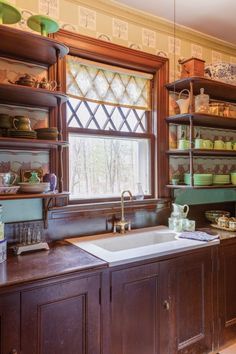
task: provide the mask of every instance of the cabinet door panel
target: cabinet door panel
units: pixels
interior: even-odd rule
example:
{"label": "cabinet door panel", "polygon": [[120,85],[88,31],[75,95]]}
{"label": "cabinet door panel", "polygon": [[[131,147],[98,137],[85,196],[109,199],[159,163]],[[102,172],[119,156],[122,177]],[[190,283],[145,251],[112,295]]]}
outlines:
{"label": "cabinet door panel", "polygon": [[9,354],[14,348],[18,354],[20,351],[20,294],[16,293],[14,294],[8,294],[0,296],[0,354]]}
{"label": "cabinet door panel", "polygon": [[100,310],[99,299],[100,279],[99,275],[86,278],[62,282],[60,283],[24,292],[22,295],[22,348],[24,354],[66,354],[70,353],[83,354],[100,354]]}
{"label": "cabinet door panel", "polygon": [[112,345],[111,354],[159,354],[159,342],[158,340],[159,334],[158,330],[159,326],[159,320],[158,316],[159,312],[159,279],[158,272],[159,268],[158,264],[151,264],[123,270],[112,272],[112,292],[111,315],[112,337]]}
{"label": "cabinet door panel", "polygon": [[194,255],[189,255],[171,262],[171,292],[172,302],[171,306],[173,325],[171,338],[173,338],[172,349],[172,353],[184,354],[187,353],[202,354],[210,352],[212,349],[213,313],[212,308],[212,285],[213,279],[211,254],[211,250],[204,250]]}
{"label": "cabinet door panel", "polygon": [[223,246],[225,247],[220,248],[220,280],[219,286],[220,302],[219,300],[220,308],[220,322],[221,326],[220,331],[220,344],[221,346],[231,342],[231,341],[235,341],[236,337],[236,281],[235,283],[236,275],[236,245]]}

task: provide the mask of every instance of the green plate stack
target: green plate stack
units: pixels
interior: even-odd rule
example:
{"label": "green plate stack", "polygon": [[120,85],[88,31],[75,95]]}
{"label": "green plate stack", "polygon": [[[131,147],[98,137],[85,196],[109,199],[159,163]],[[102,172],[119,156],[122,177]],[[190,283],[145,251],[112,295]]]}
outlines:
{"label": "green plate stack", "polygon": [[[213,175],[211,174],[194,174],[193,177],[194,182],[194,186],[205,186],[212,185],[213,181]],[[189,173],[185,173],[184,176],[184,183],[188,185],[190,185],[190,179],[191,177]]]}
{"label": "green plate stack", "polygon": [[213,184],[220,184],[218,185],[230,184],[230,175],[228,174],[217,174],[213,175]]}

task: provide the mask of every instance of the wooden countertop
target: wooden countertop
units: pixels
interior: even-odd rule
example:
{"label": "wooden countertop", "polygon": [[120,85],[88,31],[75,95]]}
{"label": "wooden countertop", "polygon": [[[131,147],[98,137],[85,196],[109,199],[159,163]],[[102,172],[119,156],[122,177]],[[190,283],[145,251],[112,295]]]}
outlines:
{"label": "wooden countertop", "polygon": [[26,253],[19,256],[9,255],[6,261],[0,264],[0,289],[4,287],[19,284],[23,285],[28,282],[57,276],[78,271],[95,270],[100,268],[107,267],[107,263],[72,245],[66,242],[60,241],[50,245],[50,251],[43,251],[33,252],[26,254]]}

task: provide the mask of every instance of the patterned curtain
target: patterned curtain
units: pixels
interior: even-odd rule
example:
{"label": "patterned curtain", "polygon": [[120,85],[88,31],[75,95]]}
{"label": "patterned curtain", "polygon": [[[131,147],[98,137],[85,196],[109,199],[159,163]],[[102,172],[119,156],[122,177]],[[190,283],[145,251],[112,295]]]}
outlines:
{"label": "patterned curtain", "polygon": [[151,109],[151,81],[153,77],[152,75],[146,73],[138,72],[108,65],[97,63],[72,56],[67,56],[67,93],[69,96],[83,100],[101,103],[109,105],[135,108],[147,111]]}

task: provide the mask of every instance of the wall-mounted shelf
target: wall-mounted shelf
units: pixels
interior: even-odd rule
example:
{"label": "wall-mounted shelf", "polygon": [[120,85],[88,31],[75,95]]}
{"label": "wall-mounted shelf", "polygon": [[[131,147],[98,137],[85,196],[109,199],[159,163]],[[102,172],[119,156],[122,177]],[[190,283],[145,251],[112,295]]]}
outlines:
{"label": "wall-mounted shelf", "polygon": [[192,84],[193,90],[193,95],[199,94],[200,88],[204,88],[206,93],[210,95],[210,97],[219,100],[230,102],[236,102],[236,86],[229,84],[223,82],[217,81],[203,77],[191,77],[187,78],[181,79],[171,83],[167,84],[166,87],[169,91],[175,91],[179,92],[184,89],[190,89]]}
{"label": "wall-mounted shelf", "polygon": [[67,97],[64,93],[57,91],[51,91],[44,89],[29,87],[21,85],[7,84],[0,83],[0,99],[1,103],[10,104],[30,106],[43,108],[53,108],[58,106],[59,100],[61,104],[67,101]]}
{"label": "wall-mounted shelf", "polygon": [[[225,129],[236,130],[236,118],[231,118],[213,115],[207,114],[194,113],[188,114],[180,114],[173,116],[167,117],[166,120],[169,123],[185,125],[189,125],[191,121],[194,126],[210,127],[215,128],[220,128]],[[236,91],[236,86],[235,89]]]}
{"label": "wall-mounted shelf", "polygon": [[236,185],[229,184],[221,185],[216,185],[204,186],[200,186],[182,185],[172,185],[170,184],[165,186],[168,188],[173,189],[221,189],[225,188],[236,189]]}
{"label": "wall-mounted shelf", "polygon": [[18,148],[45,149],[57,148],[59,146],[68,146],[68,142],[64,141],[47,140],[33,139],[14,138],[8,137],[0,137],[0,148],[6,148],[11,147]]}
{"label": "wall-mounted shelf", "polygon": [[35,198],[42,199],[48,199],[61,197],[70,195],[69,194],[69,192],[54,193],[50,193],[51,192],[47,193],[24,193],[10,194],[0,195],[0,200],[10,200],[29,199],[37,199]]}
{"label": "wall-mounted shelf", "polygon": [[0,25],[0,36],[1,40],[0,51],[0,56],[7,57],[20,60],[48,66],[53,64],[57,61],[57,57],[61,58],[66,55],[69,51],[67,47],[63,44],[53,39],[32,33],[19,30],[2,25]]}
{"label": "wall-mounted shelf", "polygon": [[236,157],[236,150],[224,150],[204,149],[185,149],[187,150],[172,149],[172,150],[165,151],[167,155],[178,156],[188,156],[191,154],[190,153],[194,156],[214,156],[221,157],[219,156],[226,157]]}

